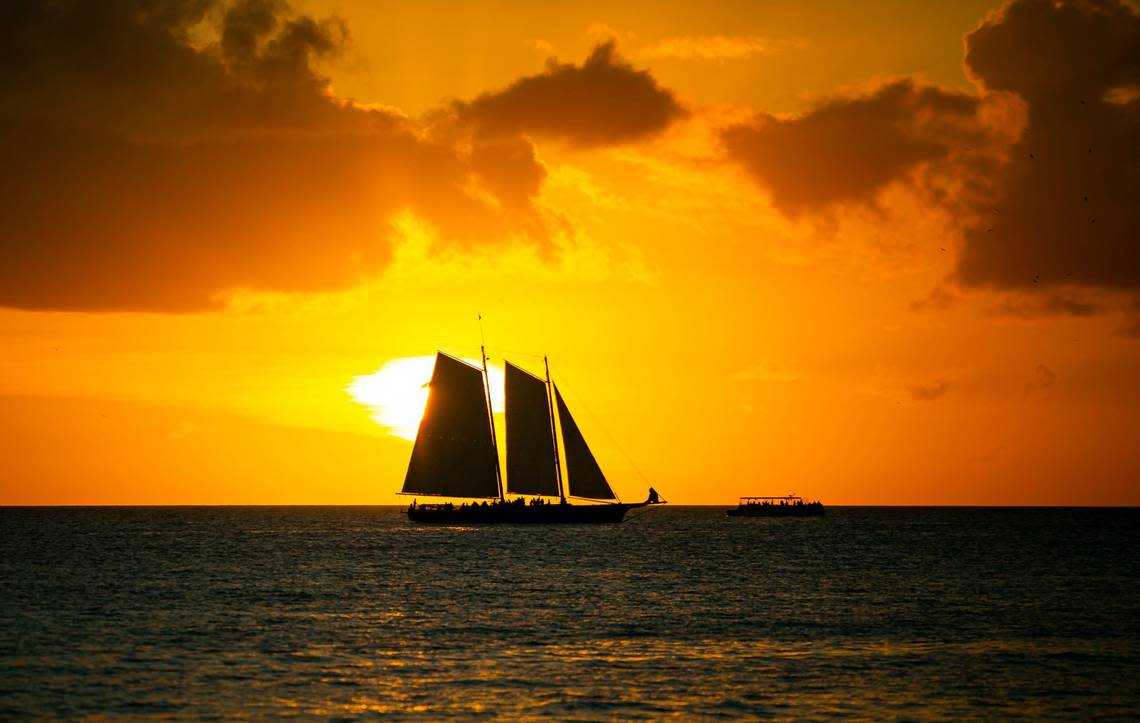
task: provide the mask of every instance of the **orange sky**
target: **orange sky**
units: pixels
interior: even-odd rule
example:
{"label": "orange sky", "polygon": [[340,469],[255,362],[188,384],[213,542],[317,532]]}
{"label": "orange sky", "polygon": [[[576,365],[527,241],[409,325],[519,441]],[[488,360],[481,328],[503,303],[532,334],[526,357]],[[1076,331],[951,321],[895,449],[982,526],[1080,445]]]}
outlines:
{"label": "orange sky", "polygon": [[347,389],[393,360],[445,352],[477,358],[481,312],[490,356],[539,371],[543,352],[597,457],[623,499],[643,499],[647,480],[674,504],[727,504],[740,495],[800,493],[833,504],[1140,504],[1140,250],[1137,174],[1140,131],[1140,15],[1118,2],[1000,4],[904,2],[577,3],[565,8],[511,3],[242,2],[162,10],[68,2],[5,18],[14,50],[0,61],[0,154],[0,504],[396,504],[411,447]]}

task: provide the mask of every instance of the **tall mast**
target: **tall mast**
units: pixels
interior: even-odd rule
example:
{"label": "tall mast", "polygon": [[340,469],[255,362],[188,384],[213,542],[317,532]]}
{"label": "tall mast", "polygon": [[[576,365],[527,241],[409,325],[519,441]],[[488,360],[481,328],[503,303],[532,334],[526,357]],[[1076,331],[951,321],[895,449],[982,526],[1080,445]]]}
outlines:
{"label": "tall mast", "polygon": [[489,383],[488,361],[485,349],[485,338],[481,321],[481,313],[478,317],[481,337],[481,351],[484,381],[491,432],[491,436],[495,465],[496,479],[500,501],[505,501],[503,482],[497,445],[491,394]]}
{"label": "tall mast", "polygon": [[549,415],[551,430],[551,438],[553,447],[556,476],[560,498],[563,503],[566,500],[561,473],[561,467],[558,454],[558,448],[557,433],[555,422],[553,402],[552,385],[549,367],[548,359],[544,354],[544,361],[546,376]]}

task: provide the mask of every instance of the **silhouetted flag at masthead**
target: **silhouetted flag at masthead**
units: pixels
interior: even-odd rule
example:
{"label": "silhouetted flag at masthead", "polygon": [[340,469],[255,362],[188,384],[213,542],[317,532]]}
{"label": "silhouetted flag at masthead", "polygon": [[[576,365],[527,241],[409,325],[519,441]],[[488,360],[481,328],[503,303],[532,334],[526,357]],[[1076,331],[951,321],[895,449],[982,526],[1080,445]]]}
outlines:
{"label": "silhouetted flag at masthead", "polygon": [[507,485],[511,493],[550,496],[559,496],[554,447],[546,382],[506,361],[505,367],[506,453]]}
{"label": "silhouetted flag at masthead", "polygon": [[555,396],[557,404],[565,454],[570,496],[592,499],[617,499],[572,417],[556,385],[554,385]]}
{"label": "silhouetted flag at masthead", "polygon": [[402,492],[416,494],[458,497],[498,497],[497,464],[482,373],[480,369],[442,353],[438,352],[430,384],[430,390],[424,414],[419,426]]}

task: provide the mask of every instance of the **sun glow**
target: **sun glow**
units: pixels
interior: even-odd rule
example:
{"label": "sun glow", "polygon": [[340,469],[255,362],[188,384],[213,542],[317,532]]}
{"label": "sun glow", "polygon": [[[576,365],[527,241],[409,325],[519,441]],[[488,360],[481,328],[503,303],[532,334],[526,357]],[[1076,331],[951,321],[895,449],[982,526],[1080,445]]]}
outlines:
{"label": "sun glow", "polygon": [[[393,436],[411,441],[415,438],[429,395],[429,385],[435,360],[435,356],[418,356],[394,359],[372,374],[357,376],[346,388],[353,400],[369,408],[371,418]],[[493,411],[497,414],[503,411],[504,380],[502,367],[489,365],[489,375]],[[466,362],[476,366],[481,364],[476,360],[464,358]]]}

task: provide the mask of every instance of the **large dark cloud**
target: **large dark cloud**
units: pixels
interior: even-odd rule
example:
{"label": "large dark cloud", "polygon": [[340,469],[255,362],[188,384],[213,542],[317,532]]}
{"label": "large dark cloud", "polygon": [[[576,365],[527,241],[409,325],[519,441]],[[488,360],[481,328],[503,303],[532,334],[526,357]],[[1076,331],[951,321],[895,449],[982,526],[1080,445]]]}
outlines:
{"label": "large dark cloud", "polygon": [[801,116],[784,119],[762,113],[749,122],[724,128],[721,138],[729,155],[769,192],[774,204],[787,215],[797,216],[804,212],[846,202],[871,202],[884,187],[926,164],[947,158],[953,149],[980,143],[983,139],[976,117],[979,102],[975,97],[901,79],[882,86],[866,95],[833,99]]}
{"label": "large dark cloud", "polygon": [[550,61],[545,73],[520,79],[503,90],[482,95],[470,102],[456,105],[459,115],[476,126],[480,134],[495,135],[522,133],[561,140],[583,147],[629,142],[660,131],[686,114],[671,92],[660,86],[648,72],[639,70],[619,59],[612,41],[596,47],[581,66]]}
{"label": "large dark cloud", "polygon": [[[261,0],[228,4],[134,0],[39,2],[5,2],[0,19],[11,41],[0,56],[0,138],[0,304],[24,308],[189,310],[213,306],[228,289],[318,290],[342,287],[381,267],[388,255],[387,222],[394,213],[409,208],[436,224],[445,236],[488,236],[511,232],[510,219],[467,193],[468,161],[453,145],[426,140],[397,114],[363,109],[329,97],[326,80],[313,69],[314,59],[339,51],[347,33],[338,21],[288,16],[282,4]],[[207,33],[212,41],[195,45],[195,34]]]}
{"label": "large dark cloud", "polygon": [[994,184],[993,204],[997,209],[986,222],[970,226],[959,262],[959,279],[969,285],[1033,289],[1069,283],[1134,291],[1140,288],[1140,99],[1140,16],[1133,7],[1115,0],[1068,2],[1017,0],[990,17],[966,38],[966,64],[984,90],[1014,92],[1027,102],[1028,120],[1024,133],[1010,151],[1010,161]]}
{"label": "large dark cloud", "polygon": [[902,79],[860,96],[835,98],[796,118],[764,116],[721,130],[728,158],[741,165],[770,195],[777,208],[791,216],[846,203],[872,204],[881,190],[894,183],[909,184],[952,211],[965,237],[954,278],[960,285],[1032,292],[1052,300],[1035,306],[1044,313],[1089,314],[1093,309],[1085,302],[1060,303],[1057,288],[1074,286],[1135,292],[1140,286],[1140,13],[1121,0],[1016,0],[988,17],[966,39],[966,66],[981,93],[971,96]]}
{"label": "large dark cloud", "polygon": [[[13,0],[0,5],[0,24],[7,40],[0,47],[0,305],[32,309],[187,311],[215,307],[235,288],[305,291],[340,289],[382,269],[390,253],[390,221],[407,209],[434,225],[442,244],[463,246],[521,236],[542,241],[547,228],[533,201],[546,174],[526,133],[542,135],[552,128],[533,119],[580,114],[579,97],[532,91],[534,78],[508,89],[506,107],[479,98],[466,119],[449,110],[426,124],[334,98],[314,64],[343,50],[349,32],[341,21],[291,15],[283,3],[270,0],[58,0]],[[550,78],[569,77],[581,96],[613,97],[613,79],[626,75],[662,94],[651,78],[614,61],[609,51],[598,51],[581,71],[552,66]],[[626,107],[595,108],[608,131],[582,130],[594,142],[626,140],[660,127],[659,119],[637,128]],[[525,108],[518,122],[483,132],[502,107]]]}

